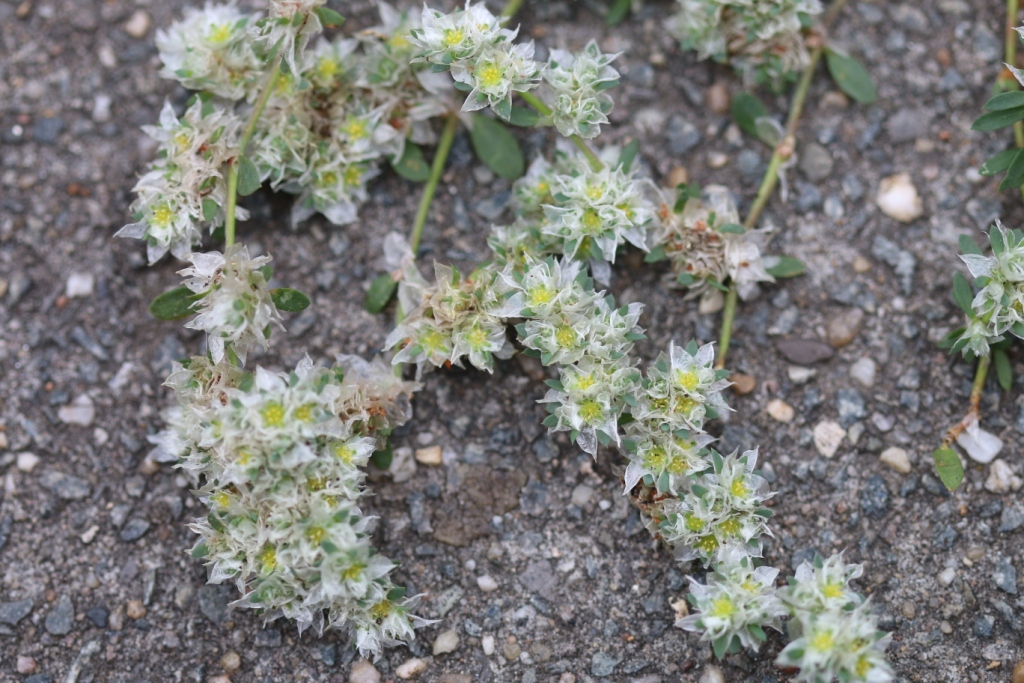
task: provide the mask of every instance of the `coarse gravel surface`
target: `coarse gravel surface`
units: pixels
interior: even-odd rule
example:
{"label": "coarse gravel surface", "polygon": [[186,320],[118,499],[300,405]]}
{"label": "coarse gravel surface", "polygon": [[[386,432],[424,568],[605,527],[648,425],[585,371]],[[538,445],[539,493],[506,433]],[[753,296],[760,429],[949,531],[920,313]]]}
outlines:
{"label": "coarse gravel surface", "polygon": [[[723,449],[760,445],[763,466],[778,493],[767,559],[786,572],[817,551],[866,564],[860,586],[894,636],[889,654],[900,681],[1005,683],[1024,654],[1024,506],[1021,491],[996,494],[984,489],[990,468],[971,464],[964,487],[949,496],[931,473],[930,452],[966,406],[973,370],[934,345],[961,318],[949,294],[958,234],[976,234],[997,216],[1014,228],[1024,223],[1020,199],[977,175],[978,164],[1010,143],[1009,135],[968,130],[992,87],[1002,56],[1002,3],[983,0],[855,1],[840,14],[834,34],[866,62],[878,86],[878,104],[860,107],[838,94],[822,70],[812,87],[798,146],[802,160],[787,172],[789,201],[773,198],[763,222],[777,228],[770,250],[805,260],[808,274],[776,285],[741,307],[729,367],[757,380],[753,392],[729,397],[736,412],[718,426]],[[233,607],[234,587],[205,585],[205,569],[184,551],[194,542],[185,522],[200,511],[186,480],[171,467],[152,468],[143,460],[170,395],[161,385],[172,361],[202,348],[201,335],[148,317],[147,302],[177,282],[175,262],[146,268],[141,243],[111,238],[127,218],[132,186],[153,151],[139,126],[154,122],[165,98],[182,105],[187,93],[159,77],[152,32],[181,15],[182,0],[0,0],[0,638],[0,682],[348,681],[354,655],[340,632],[317,638]],[[383,552],[402,562],[396,580],[427,595],[421,613],[436,620],[411,647],[391,649],[375,666],[386,681],[412,656],[428,662],[420,681],[714,681],[710,649],[674,626],[674,605],[686,592],[685,572],[651,539],[621,492],[621,458],[607,450],[595,461],[541,428],[544,369],[524,358],[499,363],[494,375],[458,370],[430,374],[395,447],[443,449],[441,466],[419,466],[407,481],[373,472],[367,511],[380,517],[375,537]],[[683,53],[661,28],[673,5],[650,0],[623,25],[609,30],[595,10],[601,2],[527,2],[518,19],[541,46],[577,48],[596,35],[606,51],[622,51],[623,81],[603,143],[639,138],[645,171],[659,184],[679,165],[700,185],[727,183],[748,206],[771,151],[743,135],[704,102],[713,83],[740,92],[736,74]],[[273,367],[378,351],[391,326],[390,314],[370,315],[360,307],[365,286],[380,270],[381,236],[410,225],[420,189],[388,172],[376,181],[358,223],[338,228],[319,218],[290,230],[287,199],[261,192],[245,200],[254,217],[240,228],[249,246],[272,255],[278,280],[311,294],[314,303],[259,362]],[[420,255],[425,271],[434,259],[467,266],[486,258],[485,235],[510,187],[478,165],[460,134],[429,221]],[[620,300],[645,302],[643,355],[649,359],[672,340],[715,340],[718,320],[663,286],[663,270],[628,252],[615,266],[612,290]],[[1002,394],[991,380],[984,393],[984,425],[1006,442],[1001,457],[1023,475],[1021,386]],[[923,198],[924,216],[905,225],[883,215],[874,202],[882,177],[907,172]],[[761,656],[731,655],[721,666],[727,683],[767,683],[790,678],[771,663],[784,641],[773,635]],[[373,2],[335,3],[356,28],[374,24]],[[524,134],[527,153],[552,145],[551,133]],[[829,429],[842,440],[830,458],[814,442]],[[785,117],[786,99],[760,93],[777,117]]]}

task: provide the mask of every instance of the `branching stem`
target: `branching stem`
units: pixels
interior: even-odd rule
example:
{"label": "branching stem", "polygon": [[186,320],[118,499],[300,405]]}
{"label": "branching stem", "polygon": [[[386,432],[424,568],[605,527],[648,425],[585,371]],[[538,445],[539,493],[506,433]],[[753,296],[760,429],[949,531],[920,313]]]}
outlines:
{"label": "branching stem", "polygon": [[971,423],[980,420],[980,405],[982,393],[991,361],[989,357],[983,357],[979,359],[970,397],[970,408],[958,423],[953,426],[947,431],[942,443],[942,448],[948,448]]}

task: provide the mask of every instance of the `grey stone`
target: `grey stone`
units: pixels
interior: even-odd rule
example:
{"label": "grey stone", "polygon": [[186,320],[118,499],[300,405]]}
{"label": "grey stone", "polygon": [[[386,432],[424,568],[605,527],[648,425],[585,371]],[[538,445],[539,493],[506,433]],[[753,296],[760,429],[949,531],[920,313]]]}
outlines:
{"label": "grey stone", "polygon": [[597,677],[607,677],[613,673],[617,665],[621,662],[621,658],[617,658],[610,654],[605,652],[597,652],[592,656],[591,665],[591,674]]}
{"label": "grey stone", "polygon": [[121,504],[113,507],[110,511],[109,516],[111,524],[115,529],[119,529],[123,527],[131,511],[132,507],[130,504]]}
{"label": "grey stone", "polygon": [[526,590],[536,593],[549,600],[555,600],[555,590],[557,586],[557,577],[552,568],[550,561],[542,559],[530,562],[526,569],[517,577],[518,581]]}
{"label": "grey stone", "polygon": [[1005,557],[1000,560],[992,574],[992,578],[997,587],[1009,594],[1017,594],[1017,576],[1016,571],[1009,557]]}
{"label": "grey stone", "polygon": [[19,601],[0,603],[0,623],[12,626],[16,626],[18,622],[30,613],[33,607],[33,601],[29,599]]}
{"label": "grey stone", "polygon": [[64,500],[80,500],[88,497],[91,488],[88,482],[80,478],[57,471],[51,470],[43,473],[40,482],[42,486]]}
{"label": "grey stone", "polygon": [[24,683],[53,683],[52,677],[48,675],[43,673],[38,673],[40,674],[35,674],[28,677],[24,680]]}
{"label": "grey stone", "polygon": [[490,221],[495,221],[501,216],[508,204],[511,197],[511,191],[506,190],[495,195],[481,200],[474,204],[473,209],[479,215]]}
{"label": "grey stone", "polygon": [[266,629],[258,632],[253,640],[256,647],[269,648],[273,648],[280,647],[282,643],[282,635],[279,629]]}
{"label": "grey stone", "polygon": [[59,117],[42,117],[34,125],[32,131],[33,139],[37,142],[45,144],[51,144],[55,142],[64,128],[64,123]]}
{"label": "grey stone", "polygon": [[833,357],[835,350],[830,346],[822,342],[811,340],[789,339],[777,341],[776,346],[780,353],[793,363],[806,366],[827,360]]}
{"label": "grey stone", "polygon": [[990,199],[984,198],[972,198],[966,202],[965,208],[969,216],[972,218],[979,229],[987,231],[996,220],[1001,217],[1003,210],[1002,202],[994,198]]}
{"label": "grey stone", "polygon": [[546,485],[536,482],[531,482],[524,487],[520,499],[520,506],[525,513],[529,515],[536,516],[542,515],[547,509],[550,501]]}
{"label": "grey stone", "polygon": [[64,595],[57,600],[54,605],[46,616],[44,623],[45,630],[52,635],[65,635],[69,633],[73,627],[74,613],[74,607],[70,596]]}
{"label": "grey stone", "polygon": [[741,175],[745,178],[758,178],[764,173],[764,163],[757,151],[750,149],[745,149],[740,151],[736,158],[736,166]]}
{"label": "grey stone", "polygon": [[1003,47],[1000,37],[988,28],[985,23],[980,21],[974,25],[973,34],[973,48],[975,55],[979,61],[986,63],[992,63],[997,62],[1002,59]]}
{"label": "grey stone", "polygon": [[893,242],[880,235],[876,235],[872,244],[872,255],[891,266],[899,278],[903,292],[908,295],[913,292],[913,277],[916,266],[916,258],[908,251],[902,249]]}
{"label": "grey stone", "polygon": [[823,199],[822,194],[818,187],[810,183],[798,181],[796,183],[797,192],[796,205],[798,212],[805,214],[821,207]]}
{"label": "grey stone", "polygon": [[110,359],[104,347],[91,336],[80,326],[76,326],[72,330],[70,335],[71,339],[85,350],[98,359],[104,361]]}
{"label": "grey stone", "polygon": [[218,585],[206,584],[201,587],[198,592],[198,603],[202,614],[213,623],[219,625],[227,621],[227,612],[233,589],[231,585],[225,584]]}
{"label": "grey stone", "polygon": [[642,605],[646,614],[651,615],[656,614],[664,610],[666,605],[665,594],[657,590],[645,598]]}
{"label": "grey stone", "polygon": [[920,388],[920,372],[917,368],[911,367],[900,376],[897,381],[897,387],[901,389],[908,389],[915,390]]}
{"label": "grey stone", "polygon": [[851,172],[845,174],[841,182],[841,188],[845,196],[852,201],[856,202],[864,196],[864,187],[857,175]]}
{"label": "grey stone", "polygon": [[139,539],[147,533],[150,528],[150,524],[147,520],[136,517],[128,520],[124,527],[120,533],[121,540],[125,542],[133,542]]}
{"label": "grey stone", "polygon": [[13,525],[13,516],[10,514],[6,514],[0,521],[0,549],[2,549],[7,543],[10,537]]}
{"label": "grey stone", "polygon": [[837,393],[837,398],[836,403],[840,422],[844,427],[848,427],[858,420],[862,420],[867,416],[867,412],[864,400],[860,392],[854,389],[840,389]]}
{"label": "grey stone", "polygon": [[544,435],[534,441],[531,448],[534,454],[540,462],[545,463],[550,462],[559,455],[559,450],[557,445],[550,436]]}
{"label": "grey stone", "polygon": [[86,616],[96,627],[104,629],[108,626],[109,612],[105,608],[97,606],[91,608],[86,611]]}
{"label": "grey stone", "polygon": [[701,131],[692,123],[681,115],[676,114],[669,118],[666,128],[666,134],[669,152],[675,155],[681,155],[693,148],[701,141]]}
{"label": "grey stone", "polygon": [[1003,509],[998,531],[1003,533],[1013,531],[1024,525],[1024,506],[1017,504]]}
{"label": "grey stone", "polygon": [[869,516],[881,516],[888,510],[890,499],[889,493],[884,479],[879,475],[873,475],[865,484],[861,492],[860,499],[860,506],[862,511]]}
{"label": "grey stone", "polygon": [[831,153],[818,143],[812,142],[805,146],[800,156],[799,163],[800,169],[809,180],[816,182],[822,181],[831,174],[834,164]]}

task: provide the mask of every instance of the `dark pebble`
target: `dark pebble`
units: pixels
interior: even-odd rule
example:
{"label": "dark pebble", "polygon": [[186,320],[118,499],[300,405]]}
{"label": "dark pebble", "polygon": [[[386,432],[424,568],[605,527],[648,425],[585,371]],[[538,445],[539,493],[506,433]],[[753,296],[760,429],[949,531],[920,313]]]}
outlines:
{"label": "dark pebble", "polygon": [[125,542],[133,542],[139,539],[147,533],[150,528],[150,523],[142,518],[133,518],[129,519],[120,533],[121,540]]}
{"label": "dark pebble", "polygon": [[16,626],[19,622],[33,610],[33,601],[30,599],[20,601],[0,603],[0,623]]}
{"label": "dark pebble", "polygon": [[32,136],[35,141],[46,144],[51,144],[55,142],[65,126],[60,118],[54,117],[45,117],[38,120],[34,125],[32,131]]}
{"label": "dark pebble", "polygon": [[984,615],[974,619],[973,630],[974,635],[978,637],[990,637],[992,633],[995,621],[994,617],[990,615]]}
{"label": "dark pebble", "polygon": [[784,339],[777,342],[776,347],[790,362],[800,365],[809,365],[830,359],[835,353],[833,348],[823,342],[811,340],[791,339]]}
{"label": "dark pebble", "polygon": [[280,647],[282,643],[282,636],[280,631],[276,629],[268,629],[257,632],[254,641],[255,647],[272,648]]}
{"label": "dark pebble", "polygon": [[875,475],[868,479],[861,493],[860,500],[860,506],[862,511],[869,516],[881,516],[886,512],[889,506],[889,493],[884,479],[879,475]]}

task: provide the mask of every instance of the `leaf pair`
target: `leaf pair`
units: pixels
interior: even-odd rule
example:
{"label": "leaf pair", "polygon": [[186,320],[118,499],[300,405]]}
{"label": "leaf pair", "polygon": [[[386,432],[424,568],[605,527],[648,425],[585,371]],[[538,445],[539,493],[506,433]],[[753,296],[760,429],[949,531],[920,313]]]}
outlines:
{"label": "leaf pair", "polygon": [[[1011,91],[996,95],[987,101],[983,107],[986,112],[976,119],[972,126],[972,130],[981,131],[992,131],[1011,126],[1024,119],[1024,91]],[[984,176],[992,176],[1005,172],[1006,174],[998,189],[1003,190],[1021,187],[1024,183],[1024,149],[1016,148],[999,153],[987,160],[979,169],[979,173]]]}
{"label": "leaf pair", "polygon": [[[169,321],[180,319],[193,313],[195,304],[205,297],[204,293],[196,294],[184,286],[179,286],[161,294],[154,299],[148,308],[150,314],[160,320]],[[310,300],[305,294],[290,288],[277,288],[269,291],[275,306],[280,310],[288,312],[300,312],[306,309],[310,304]]]}

